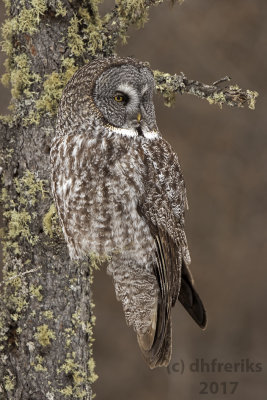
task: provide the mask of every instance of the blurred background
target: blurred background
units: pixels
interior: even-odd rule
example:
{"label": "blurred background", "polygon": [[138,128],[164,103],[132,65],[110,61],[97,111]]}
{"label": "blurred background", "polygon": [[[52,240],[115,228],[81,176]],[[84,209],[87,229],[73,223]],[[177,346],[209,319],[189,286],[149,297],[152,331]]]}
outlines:
{"label": "blurred background", "polygon": [[[128,55],[150,62],[152,68],[171,73],[183,72],[189,77],[209,84],[226,75],[242,88],[259,91],[259,96],[255,111],[225,107],[221,110],[216,106],[188,95],[178,96],[175,107],[166,109],[159,95],[155,99],[158,125],[163,135],[172,145],[179,156],[187,186],[188,199],[190,208],[186,215],[186,230],[192,258],[192,270],[197,288],[207,309],[209,322],[205,332],[198,328],[179,304],[173,310],[173,353],[170,366],[152,371],[148,369],[138,348],[135,334],[126,325],[120,303],[116,301],[111,279],[103,270],[96,273],[94,288],[95,313],[97,317],[94,350],[97,371],[99,378],[94,387],[98,399],[159,400],[193,400],[213,397],[236,400],[267,399],[267,317],[266,286],[267,270],[267,131],[266,91],[267,85],[267,0],[187,0],[180,6],[167,3],[151,9],[150,20],[142,30],[131,29],[128,45],[116,49],[119,55]],[[9,92],[1,86],[0,113],[5,112],[9,99]],[[228,365],[220,372],[214,360],[216,374],[212,370],[212,359]],[[3,0],[1,0],[0,19],[4,18]],[[233,394],[234,386],[231,382],[239,382]],[[110,3],[104,3],[104,8],[108,9]],[[0,60],[2,66],[4,58],[3,53]]]}

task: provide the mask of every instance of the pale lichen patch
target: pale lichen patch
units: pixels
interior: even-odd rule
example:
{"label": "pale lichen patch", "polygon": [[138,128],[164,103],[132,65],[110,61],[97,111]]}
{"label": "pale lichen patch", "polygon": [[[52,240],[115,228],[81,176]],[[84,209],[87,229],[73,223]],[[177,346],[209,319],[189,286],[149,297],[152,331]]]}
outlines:
{"label": "pale lichen patch", "polygon": [[55,16],[57,17],[60,16],[65,17],[67,13],[67,9],[63,6],[63,4],[61,0],[57,0],[56,6],[57,4],[56,12]]}
{"label": "pale lichen patch", "polygon": [[40,285],[36,287],[32,284],[30,286],[30,293],[32,297],[36,297],[38,301],[42,301],[43,297],[43,295],[41,293],[42,287],[43,289],[42,285]]}
{"label": "pale lichen patch", "polygon": [[37,124],[40,122],[40,118],[43,114],[47,113],[51,116],[55,115],[57,111],[59,101],[62,95],[63,89],[68,81],[73,75],[76,71],[78,67],[75,64],[75,60],[71,58],[67,58],[62,60],[61,69],[60,67],[59,72],[53,72],[49,75],[45,75],[43,86],[41,93],[39,97],[35,103],[35,107],[28,116],[24,118],[24,124],[26,125],[30,123],[33,124]]}
{"label": "pale lichen patch", "polygon": [[46,368],[43,364],[44,362],[44,358],[42,356],[38,355],[37,355],[34,361],[35,362],[31,362],[31,365],[34,367],[35,371],[40,372],[46,372],[47,370],[47,366]]}
{"label": "pale lichen patch", "polygon": [[117,7],[120,18],[124,20],[129,21],[129,23],[134,24],[139,28],[143,27],[146,22],[147,22],[148,18],[148,12],[149,8],[144,0],[116,0]]}
{"label": "pale lichen patch", "polygon": [[73,391],[72,386],[69,385],[64,388],[59,390],[59,392],[67,397],[71,396],[73,395]]}
{"label": "pale lichen patch", "polygon": [[155,80],[156,80],[156,87],[157,91],[161,93],[163,97],[164,101],[164,104],[168,107],[172,107],[175,103],[175,94],[176,94],[173,88],[173,83],[172,85],[173,78],[170,74],[166,73],[163,73],[157,70],[154,70],[153,72]]}
{"label": "pale lichen patch", "polygon": [[209,104],[216,104],[221,108],[224,103],[226,103],[226,99],[224,93],[222,92],[217,92],[219,93],[215,93],[212,95],[207,97],[207,102],[208,100]]}
{"label": "pale lichen patch", "polygon": [[51,204],[51,205],[47,213],[44,215],[43,220],[43,225],[44,233],[48,235],[52,238],[53,234],[52,227],[52,218],[55,214],[56,213],[56,209],[54,204]]}
{"label": "pale lichen patch", "polygon": [[19,203],[26,205],[28,204],[33,205],[36,203],[39,194],[41,194],[41,199],[44,199],[47,192],[45,188],[47,182],[38,178],[37,174],[27,170],[26,170],[21,178],[15,178],[14,181],[17,193],[19,194]]}
{"label": "pale lichen patch", "polygon": [[52,320],[54,317],[54,315],[52,311],[50,310],[46,310],[48,311],[43,311],[42,314],[44,318],[48,320]]}
{"label": "pale lichen patch", "polygon": [[10,375],[5,375],[4,378],[4,384],[5,390],[9,392],[13,390],[15,386],[15,380],[14,375],[13,377],[10,373]]}
{"label": "pale lichen patch", "polygon": [[90,357],[89,361],[88,362],[88,369],[90,374],[89,379],[90,382],[93,383],[98,379],[98,375],[95,372],[95,362],[93,358],[94,357]]}
{"label": "pale lichen patch", "polygon": [[256,99],[259,95],[260,94],[256,91],[247,90],[246,92],[249,100],[248,105],[248,107],[252,110],[256,109],[255,108]]}
{"label": "pale lichen patch", "polygon": [[26,8],[25,3],[25,1],[22,1],[21,3],[23,7],[21,9],[17,18],[18,18],[18,22],[19,30],[22,32],[26,32],[30,34],[32,34],[36,32],[41,19],[41,16],[46,12],[47,8],[47,1],[45,0],[31,0],[30,3],[30,8]]}
{"label": "pale lichen patch", "polygon": [[[63,389],[64,393],[68,393],[72,395],[74,399],[75,398],[83,398],[83,397],[86,393],[85,391],[80,388],[86,383],[86,380],[87,374],[84,370],[84,367],[77,362],[76,359],[76,354],[77,353],[73,352],[72,353],[68,353],[64,363],[57,369],[57,373],[59,374],[63,372],[67,375],[71,375],[73,380],[73,386],[69,385]],[[67,392],[65,392],[65,389],[67,389]],[[61,393],[63,393],[62,390]]]}
{"label": "pale lichen patch", "polygon": [[7,257],[7,252],[11,250],[16,255],[20,255],[21,251],[19,243],[19,239],[26,239],[28,243],[33,246],[37,244],[39,237],[31,232],[31,222],[37,217],[36,213],[32,211],[31,207],[35,205],[38,199],[44,199],[46,192],[45,188],[46,182],[38,178],[35,173],[28,170],[26,170],[21,178],[15,178],[13,182],[17,195],[16,200],[10,195],[5,187],[2,190],[0,200],[3,205],[4,211],[3,215],[7,221],[7,228],[3,233],[3,248],[4,256]]}
{"label": "pale lichen patch", "polygon": [[51,329],[49,329],[48,325],[44,324],[42,325],[37,327],[37,331],[34,336],[43,347],[47,346],[51,344],[51,339],[55,339],[56,337],[54,333]]}
{"label": "pale lichen patch", "polygon": [[82,38],[79,34],[79,20],[76,14],[70,21],[70,24],[68,30],[68,43],[70,48],[72,52],[75,56],[79,56],[83,54],[85,50],[85,47],[84,42]]}
{"label": "pale lichen patch", "polygon": [[22,94],[28,98],[32,98],[34,94],[33,95],[32,89],[32,85],[41,81],[41,77],[36,73],[32,72],[31,64],[26,54],[20,54],[15,56],[13,62],[16,68],[11,68],[8,75],[5,74],[2,79],[2,83],[6,86],[10,81],[11,85],[11,94],[14,99],[18,99]]}

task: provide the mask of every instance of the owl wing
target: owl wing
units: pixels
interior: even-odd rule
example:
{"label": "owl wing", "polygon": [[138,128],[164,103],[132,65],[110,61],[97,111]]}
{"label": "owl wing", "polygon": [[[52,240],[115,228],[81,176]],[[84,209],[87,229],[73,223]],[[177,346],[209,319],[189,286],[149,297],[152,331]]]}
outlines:
{"label": "owl wing", "polygon": [[175,305],[177,298],[200,327],[204,328],[206,324],[206,315],[204,307],[194,287],[192,276],[189,269],[190,259],[184,228],[184,211],[187,206],[185,186],[177,156],[168,143],[161,139],[149,145],[149,148],[145,149],[145,162],[147,166],[146,187],[144,197],[139,201],[138,211],[148,224],[156,245],[156,261],[154,265],[154,272],[157,279],[160,291],[160,297],[158,303],[156,331],[150,351],[143,352],[150,366],[168,365],[171,353],[171,308]]}

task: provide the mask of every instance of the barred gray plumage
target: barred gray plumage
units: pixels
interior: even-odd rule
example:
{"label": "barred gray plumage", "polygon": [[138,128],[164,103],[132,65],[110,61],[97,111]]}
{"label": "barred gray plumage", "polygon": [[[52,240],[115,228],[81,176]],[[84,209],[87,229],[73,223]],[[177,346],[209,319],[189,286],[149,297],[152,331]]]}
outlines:
{"label": "barred gray plumage", "polygon": [[171,354],[171,309],[178,298],[196,322],[203,328],[206,324],[206,314],[201,301],[194,288],[191,274],[189,270],[190,258],[184,228],[184,212],[187,207],[186,190],[178,159],[171,147],[161,136],[157,127],[153,102],[154,81],[152,73],[148,65],[131,58],[109,57],[92,61],[76,72],[64,90],[58,113],[57,134],[51,147],[52,186],[54,198],[71,259],[80,259],[95,254],[111,256],[107,271],[113,278],[117,297],[122,303],[127,323],[136,331],[139,345],[150,368],[169,364]]}

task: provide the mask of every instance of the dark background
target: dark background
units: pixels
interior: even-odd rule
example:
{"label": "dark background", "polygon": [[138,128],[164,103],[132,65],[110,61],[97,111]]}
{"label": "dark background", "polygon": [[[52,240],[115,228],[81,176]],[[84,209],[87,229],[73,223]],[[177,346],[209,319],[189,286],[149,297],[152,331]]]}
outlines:
{"label": "dark background", "polygon": [[[134,56],[139,59],[149,61],[152,68],[172,73],[183,71],[189,77],[209,84],[226,75],[232,76],[232,81],[247,89],[256,90],[260,93],[255,111],[225,107],[211,106],[205,101],[187,95],[177,96],[176,106],[169,109],[163,106],[161,97],[156,95],[157,121],[162,134],[172,145],[179,156],[186,181],[190,208],[186,215],[186,229],[192,257],[192,269],[198,290],[207,308],[209,322],[206,331],[201,331],[178,304],[173,311],[173,355],[169,369],[162,368],[150,371],[143,360],[137,344],[135,334],[126,326],[120,303],[116,301],[111,280],[104,271],[97,272],[94,287],[95,312],[97,317],[94,351],[99,379],[94,386],[98,399],[190,400],[214,398],[240,400],[263,400],[267,398],[266,364],[267,310],[266,292],[267,226],[267,175],[266,166],[267,146],[266,123],[267,5],[266,0],[186,0],[182,6],[171,7],[168,2],[150,10],[150,20],[141,31],[132,28],[127,46],[118,48],[118,54]],[[228,372],[192,372],[189,367],[197,359],[210,363],[214,358],[219,362],[230,363],[227,367]],[[0,111],[4,113],[8,102],[9,92],[1,86]],[[247,372],[245,361],[242,368],[237,366],[238,372],[231,372],[232,364],[248,359],[251,367]],[[199,394],[204,387],[200,382],[216,382],[205,391],[211,394]],[[235,394],[227,394],[233,389],[229,382],[239,382]],[[4,15],[3,4],[1,0],[0,16]],[[258,372],[254,371],[256,363],[260,363]],[[183,362],[185,373],[180,373]]]}

